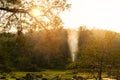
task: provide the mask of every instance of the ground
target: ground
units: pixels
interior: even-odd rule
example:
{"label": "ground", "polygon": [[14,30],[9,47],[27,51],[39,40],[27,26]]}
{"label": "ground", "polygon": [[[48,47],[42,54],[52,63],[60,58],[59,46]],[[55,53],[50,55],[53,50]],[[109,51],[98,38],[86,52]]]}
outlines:
{"label": "ground", "polygon": [[[19,78],[24,76],[28,73],[38,75],[43,75],[44,78],[47,78],[52,79],[56,77],[57,76],[61,77],[63,79],[67,78],[71,78],[75,75],[82,76],[83,77],[87,77],[92,75],[90,74],[85,72],[79,73],[78,74],[72,73],[75,71],[67,70],[44,70],[46,71],[38,72],[12,72],[6,75],[7,79],[10,80],[16,80],[16,78]],[[105,74],[104,73],[103,77],[107,76]],[[89,79],[92,80],[94,79]],[[3,80],[2,78],[1,80]],[[41,80],[40,78],[39,80]],[[5,75],[5,74],[4,73],[4,75]]]}

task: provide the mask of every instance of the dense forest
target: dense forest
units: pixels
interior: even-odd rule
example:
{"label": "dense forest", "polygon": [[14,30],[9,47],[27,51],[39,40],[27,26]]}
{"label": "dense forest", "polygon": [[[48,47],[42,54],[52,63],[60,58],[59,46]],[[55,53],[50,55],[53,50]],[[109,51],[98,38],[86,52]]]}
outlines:
{"label": "dense forest", "polygon": [[37,71],[38,68],[60,68],[65,66],[69,61],[70,56],[69,49],[67,43],[67,35],[66,30],[60,30],[58,31],[43,31],[39,32],[27,33],[19,35],[17,35],[9,33],[1,33],[0,43],[1,47],[0,56],[2,60],[1,65],[6,66],[7,68],[20,70],[25,71]]}
{"label": "dense forest", "polygon": [[104,30],[94,29],[90,30],[85,27],[80,27],[78,31],[79,37],[78,42],[78,51],[76,52],[77,56],[75,62],[72,63],[72,61],[70,51],[67,40],[68,40],[68,38],[67,29],[56,30],[52,30],[46,31],[45,30],[38,32],[33,32],[21,33],[20,35],[12,33],[1,33],[0,36],[0,57],[1,61],[0,64],[1,70],[10,71],[8,70],[19,71],[38,71],[41,69],[64,69],[68,68],[85,69],[97,69],[100,64],[105,69],[114,68],[112,69],[117,69],[120,67],[119,63],[120,47],[120,34],[115,32]]}

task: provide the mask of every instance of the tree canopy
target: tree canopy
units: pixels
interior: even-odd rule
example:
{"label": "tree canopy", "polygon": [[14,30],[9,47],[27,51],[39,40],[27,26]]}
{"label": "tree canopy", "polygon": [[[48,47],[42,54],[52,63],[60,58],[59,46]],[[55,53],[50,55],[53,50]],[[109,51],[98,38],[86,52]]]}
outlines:
{"label": "tree canopy", "polygon": [[[62,23],[62,19],[61,21],[59,14],[63,11],[70,8],[70,4],[68,4],[66,0],[1,0],[0,3],[1,7],[0,5],[0,15],[1,13],[0,19],[0,23],[1,21],[0,26],[1,30],[6,31],[8,31],[12,29],[17,29],[18,31],[22,31],[23,29],[32,30],[38,30],[45,29],[45,30],[61,28],[63,27]],[[36,16],[34,16],[32,11],[34,10],[32,9],[38,9],[40,12],[40,14]]]}

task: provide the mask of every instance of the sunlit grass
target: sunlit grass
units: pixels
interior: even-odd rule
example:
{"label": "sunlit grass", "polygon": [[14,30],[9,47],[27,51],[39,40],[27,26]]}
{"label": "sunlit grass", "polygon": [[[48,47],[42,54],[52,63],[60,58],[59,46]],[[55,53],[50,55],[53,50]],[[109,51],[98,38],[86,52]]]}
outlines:
{"label": "sunlit grass", "polygon": [[[52,79],[56,77],[57,76],[59,76],[63,79],[68,78],[72,78],[73,76],[74,75],[76,75],[81,76],[87,78],[85,77],[91,76],[91,74],[87,72],[81,72],[77,74],[73,74],[72,74],[73,70],[44,70],[46,71],[38,72],[11,72],[11,73],[7,75],[7,79],[10,80],[17,80],[15,78],[11,78],[12,74],[13,75],[17,78],[23,77],[24,76],[28,73],[36,74],[37,75],[41,75],[42,74],[44,78]],[[107,74],[103,73],[102,77],[106,77],[106,75]],[[95,74],[97,74],[96,72]],[[41,79],[40,78],[40,80],[41,80]]]}

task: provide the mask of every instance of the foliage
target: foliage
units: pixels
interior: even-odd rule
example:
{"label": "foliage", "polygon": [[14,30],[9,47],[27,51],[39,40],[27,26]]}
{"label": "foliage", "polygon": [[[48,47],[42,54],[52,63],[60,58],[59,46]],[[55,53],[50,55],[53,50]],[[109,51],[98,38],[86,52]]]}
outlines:
{"label": "foliage", "polygon": [[[70,58],[69,51],[67,43],[67,35],[66,30],[63,29],[63,24],[59,14],[65,10],[69,9],[70,8],[70,4],[68,4],[66,0],[11,0],[1,0],[0,3],[0,15],[1,13],[0,20],[0,27],[1,35],[5,35],[0,37],[2,41],[1,40],[0,48],[2,51],[0,52],[1,62],[0,61],[1,66],[5,65],[4,66],[12,68],[15,70],[26,71],[38,71],[40,67],[41,68],[54,68],[56,65],[56,68],[60,68],[64,66],[68,63],[68,58]],[[32,11],[33,9],[37,9],[42,13],[38,14],[40,15],[34,16]],[[12,34],[11,32],[15,33],[16,34]],[[65,45],[65,49],[64,47]]]}
{"label": "foliage", "polygon": [[[66,0],[11,0],[13,1],[9,0],[1,0],[0,3],[1,4],[0,9],[0,14],[3,16],[0,16],[0,20],[1,20],[0,26],[2,31],[11,31],[13,29],[20,31],[27,30],[27,31],[32,30],[34,31],[44,29],[46,30],[51,29],[55,29],[64,27],[62,25],[62,21],[60,17],[59,16],[60,12],[64,11],[65,10],[70,8],[70,4],[69,3],[68,5]],[[35,9],[37,8],[41,13],[41,14],[34,16],[32,11],[35,7]]]}
{"label": "foliage", "polygon": [[[14,70],[27,71],[39,71],[41,67],[42,68],[61,68],[65,67],[66,64],[68,64],[70,56],[69,50],[67,42],[67,31],[65,30],[55,31],[57,30],[51,32],[51,30],[49,31],[35,32],[31,33],[21,34],[22,35],[8,34],[6,32],[6,35],[12,35],[9,38],[10,39],[7,39],[8,37],[3,36],[2,38],[1,36],[1,49],[0,56],[2,60],[1,61],[1,65],[6,64],[5,66],[13,68]],[[6,38],[7,40],[5,41]],[[12,36],[13,35],[15,36]],[[60,35],[62,36],[59,36]]]}
{"label": "foliage", "polygon": [[118,47],[114,47],[120,44],[119,40],[116,45],[116,40],[118,40],[118,39],[119,34],[116,33],[111,31],[101,30],[94,29],[92,30],[88,30],[86,27],[82,26],[84,27],[80,27],[79,32],[79,50],[77,55],[77,59],[74,63],[70,64],[71,66],[72,67],[78,70],[81,70],[86,69],[86,72],[88,68],[90,72],[97,72],[98,74],[98,76],[99,80],[101,80],[102,73],[104,72],[108,72],[114,69],[118,69],[118,70],[120,69],[116,68],[116,65],[119,66],[119,62],[120,58],[118,58],[119,54],[119,50]]}

